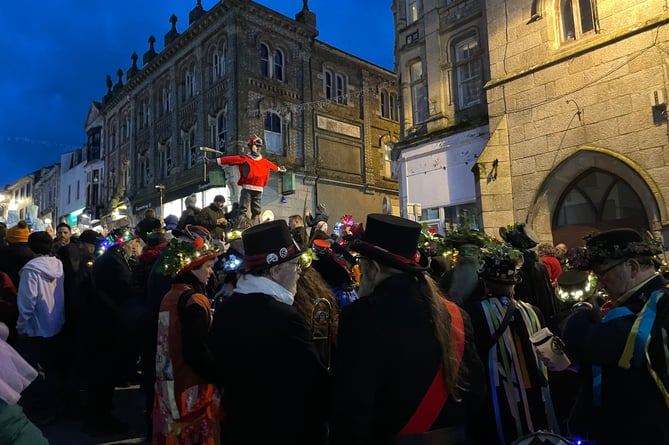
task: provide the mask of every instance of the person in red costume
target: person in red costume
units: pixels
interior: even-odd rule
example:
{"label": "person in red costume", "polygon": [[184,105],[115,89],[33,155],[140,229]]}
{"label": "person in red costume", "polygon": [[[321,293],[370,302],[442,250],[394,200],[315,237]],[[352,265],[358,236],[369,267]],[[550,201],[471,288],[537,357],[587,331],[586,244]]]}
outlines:
{"label": "person in red costume", "polygon": [[215,161],[219,166],[228,165],[238,165],[240,174],[240,178],[237,184],[241,187],[239,202],[240,211],[247,219],[246,224],[243,223],[239,225],[243,228],[260,223],[262,191],[268,181],[271,170],[282,172],[286,171],[285,167],[276,165],[261,155],[260,150],[263,146],[263,140],[257,136],[251,136],[248,145],[251,152],[241,155],[225,156],[217,158]]}

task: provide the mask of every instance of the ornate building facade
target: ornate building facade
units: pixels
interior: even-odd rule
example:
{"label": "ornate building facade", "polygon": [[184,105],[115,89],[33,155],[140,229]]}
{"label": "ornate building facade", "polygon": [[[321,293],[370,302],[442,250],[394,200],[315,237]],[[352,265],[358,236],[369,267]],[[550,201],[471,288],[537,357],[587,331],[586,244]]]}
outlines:
{"label": "ornate building facade", "polygon": [[134,53],[130,69],[117,71],[115,81],[107,77],[108,90],[86,130],[97,127],[91,123],[99,121],[101,150],[104,155],[100,191],[108,220],[121,209],[136,220],[147,207],[177,213],[188,194],[197,193],[203,206],[210,203],[214,193],[225,193],[232,202],[237,201],[236,169],[225,169],[225,176],[215,167],[207,166],[204,158],[212,154],[199,148],[206,147],[228,155],[242,153],[251,134],[265,139],[263,155],[289,171],[282,175],[273,173],[263,195],[263,206],[272,210],[278,219],[313,209],[318,201],[326,204],[331,215],[352,214],[358,219],[381,209],[384,197],[397,198],[397,180],[391,167],[390,151],[399,137],[395,74],[317,40],[316,18],[305,2],[294,20],[250,1],[226,0],[205,11],[199,0],[190,14],[187,29],[179,33],[175,15],[170,18],[172,28],[164,37],[164,50],[156,52],[154,36],[149,37],[149,48],[143,55],[141,69]]}

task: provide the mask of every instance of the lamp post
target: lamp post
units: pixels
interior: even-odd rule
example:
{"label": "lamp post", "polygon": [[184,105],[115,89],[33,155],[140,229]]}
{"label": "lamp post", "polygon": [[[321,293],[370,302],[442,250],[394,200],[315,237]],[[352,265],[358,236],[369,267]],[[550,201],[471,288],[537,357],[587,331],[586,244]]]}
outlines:
{"label": "lamp post", "polygon": [[163,204],[165,185],[161,184],[160,184],[154,186],[155,188],[159,190],[160,204],[160,215],[161,221],[164,217]]}

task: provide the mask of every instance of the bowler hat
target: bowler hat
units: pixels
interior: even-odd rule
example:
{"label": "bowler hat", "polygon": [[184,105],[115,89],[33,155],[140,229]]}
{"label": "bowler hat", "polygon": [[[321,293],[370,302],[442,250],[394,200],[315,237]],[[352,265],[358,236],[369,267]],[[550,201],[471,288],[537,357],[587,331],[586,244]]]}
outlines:
{"label": "bowler hat", "polygon": [[281,219],[267,222],[250,227],[242,232],[242,238],[244,250],[244,261],[241,268],[244,272],[260,271],[287,261],[300,255],[301,253],[300,249],[293,239],[287,224],[285,220]]}
{"label": "bowler hat", "polygon": [[397,216],[382,214],[368,214],[364,232],[361,239],[355,239],[351,245],[351,250],[355,251],[364,256],[383,264],[407,271],[417,272],[427,270],[430,258],[418,249],[418,241],[422,228],[421,224]]}

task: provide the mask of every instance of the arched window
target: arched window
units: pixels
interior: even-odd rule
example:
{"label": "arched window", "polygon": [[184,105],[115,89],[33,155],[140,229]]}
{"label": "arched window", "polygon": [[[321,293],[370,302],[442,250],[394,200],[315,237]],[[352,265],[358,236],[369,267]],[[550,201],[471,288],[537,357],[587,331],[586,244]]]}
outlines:
{"label": "arched window", "polygon": [[557,210],[554,216],[553,225],[553,232],[554,240],[566,243],[570,246],[582,245],[582,237],[596,231],[625,227],[632,227],[643,230],[648,228],[648,218],[644,207],[638,194],[623,180],[619,177],[599,169],[590,169],[576,179],[565,192],[558,202]]}
{"label": "arched window", "polygon": [[266,77],[270,77],[269,62],[269,49],[267,45],[261,43],[260,48],[260,71],[262,76]]}
{"label": "arched window", "polygon": [[423,69],[422,61],[419,60],[412,63],[409,68],[409,74],[411,89],[411,99],[413,126],[423,122],[427,119],[428,115],[427,89]]}
{"label": "arched window", "polygon": [[212,80],[215,81],[225,76],[225,66],[227,54],[227,44],[223,43],[220,47],[215,49],[212,55]]}
{"label": "arched window", "polygon": [[477,37],[472,36],[455,43],[454,48],[455,71],[457,86],[457,101],[458,109],[463,109],[480,103],[483,84],[482,75],[482,66],[481,53]]}
{"label": "arched window", "polygon": [[277,49],[274,53],[274,79],[278,81],[284,81],[284,58],[282,52]]}

